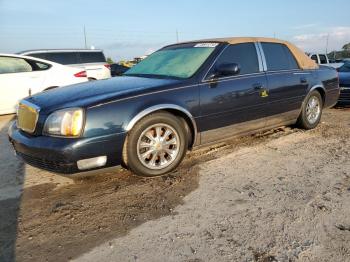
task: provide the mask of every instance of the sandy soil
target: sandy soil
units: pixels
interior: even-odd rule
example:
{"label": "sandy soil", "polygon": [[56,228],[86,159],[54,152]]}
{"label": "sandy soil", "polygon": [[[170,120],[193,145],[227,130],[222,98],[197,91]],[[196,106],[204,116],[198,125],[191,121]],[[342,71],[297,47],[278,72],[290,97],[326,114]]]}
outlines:
{"label": "sandy soil", "polygon": [[0,118],[0,233],[0,261],[66,261],[72,259],[78,261],[350,261],[350,109],[332,109],[326,111],[321,124],[317,129],[307,132],[294,128],[281,128],[254,136],[236,139],[192,152],[186,158],[182,166],[175,172],[165,177],[150,179],[137,177],[124,170],[111,174],[105,174],[84,179],[74,180],[50,174],[28,166],[16,160],[6,139],[6,133],[9,117]]}

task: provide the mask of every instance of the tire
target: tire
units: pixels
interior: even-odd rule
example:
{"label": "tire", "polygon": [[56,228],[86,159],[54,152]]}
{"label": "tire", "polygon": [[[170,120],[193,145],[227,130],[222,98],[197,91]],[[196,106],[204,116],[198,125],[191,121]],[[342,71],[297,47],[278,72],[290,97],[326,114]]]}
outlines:
{"label": "tire", "polygon": [[298,119],[297,124],[299,127],[307,130],[315,128],[319,123],[321,118],[323,106],[323,100],[321,94],[317,91],[315,90],[310,93],[306,98],[302,106],[301,112]]}
{"label": "tire", "polygon": [[150,177],[163,175],[175,169],[182,161],[186,153],[188,145],[188,138],[184,121],[169,113],[165,112],[158,112],[149,115],[140,120],[129,133],[124,145],[123,154],[123,162],[131,171],[137,175]]}

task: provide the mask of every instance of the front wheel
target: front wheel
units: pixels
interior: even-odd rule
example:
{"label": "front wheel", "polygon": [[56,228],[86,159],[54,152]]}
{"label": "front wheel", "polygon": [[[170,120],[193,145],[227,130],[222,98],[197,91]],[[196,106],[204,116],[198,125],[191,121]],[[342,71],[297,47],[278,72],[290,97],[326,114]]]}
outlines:
{"label": "front wheel", "polygon": [[323,101],[321,96],[319,92],[315,90],[310,93],[306,98],[304,103],[303,104],[301,112],[297,123],[301,128],[308,129],[312,129],[316,127],[319,123],[321,118],[323,106]]}
{"label": "front wheel", "polygon": [[147,116],[138,122],[129,133],[124,149],[123,157],[126,164],[131,171],[138,175],[145,176],[157,176],[165,174],[173,170],[180,164],[186,153],[188,142],[187,132],[183,122],[175,116],[166,112],[159,112]]}

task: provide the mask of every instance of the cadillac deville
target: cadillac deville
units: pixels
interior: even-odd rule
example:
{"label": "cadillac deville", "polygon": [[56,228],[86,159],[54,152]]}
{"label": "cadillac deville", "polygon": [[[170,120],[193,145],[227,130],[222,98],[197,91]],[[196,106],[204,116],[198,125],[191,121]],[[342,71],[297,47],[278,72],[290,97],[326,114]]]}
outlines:
{"label": "cadillac deville", "polygon": [[126,72],[122,77],[74,85],[52,90],[25,98],[18,105],[17,120],[12,123],[9,129],[9,138],[18,156],[31,165],[57,173],[74,174],[122,165],[138,175],[149,176],[161,175],[171,171],[179,165],[187,151],[202,145],[240,135],[245,135],[280,126],[297,124],[300,128],[313,129],[319,124],[323,108],[330,107],[336,103],[339,95],[339,82],[336,70],[329,67],[318,66],[300,50],[292,44],[282,40],[263,38],[229,38],[194,41],[166,46],[153,54]]}

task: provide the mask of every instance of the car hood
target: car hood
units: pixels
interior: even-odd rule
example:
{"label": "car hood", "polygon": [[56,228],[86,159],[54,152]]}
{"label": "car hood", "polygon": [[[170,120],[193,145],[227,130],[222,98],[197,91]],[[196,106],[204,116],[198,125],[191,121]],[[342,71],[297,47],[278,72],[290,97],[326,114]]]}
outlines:
{"label": "car hood", "polygon": [[127,98],[132,96],[150,92],[175,85],[182,82],[178,80],[135,77],[122,76],[124,77],[118,77],[105,80],[94,81],[62,87],[39,93],[30,97],[27,97],[26,100],[37,105],[42,109],[51,111],[62,108],[73,107],[84,107],[94,105],[119,99]]}
{"label": "car hood", "polygon": [[340,86],[350,86],[350,72],[339,72],[339,76]]}

